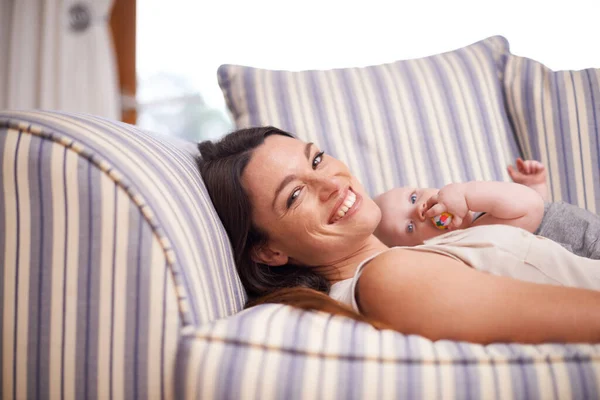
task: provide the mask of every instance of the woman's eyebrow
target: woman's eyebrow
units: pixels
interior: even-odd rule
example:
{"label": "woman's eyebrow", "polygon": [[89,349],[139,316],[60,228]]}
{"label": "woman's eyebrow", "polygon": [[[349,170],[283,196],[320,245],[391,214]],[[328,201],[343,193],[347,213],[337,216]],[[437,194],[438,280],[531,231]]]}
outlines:
{"label": "woman's eyebrow", "polygon": [[[284,178],[276,189],[274,195],[272,203],[272,209],[276,208],[275,207],[275,203],[280,193],[284,188],[284,187],[292,181],[296,179],[296,175],[292,174],[293,175],[289,175]],[[309,161],[311,148],[314,144],[313,142],[310,142],[306,144],[304,152],[307,161]]]}

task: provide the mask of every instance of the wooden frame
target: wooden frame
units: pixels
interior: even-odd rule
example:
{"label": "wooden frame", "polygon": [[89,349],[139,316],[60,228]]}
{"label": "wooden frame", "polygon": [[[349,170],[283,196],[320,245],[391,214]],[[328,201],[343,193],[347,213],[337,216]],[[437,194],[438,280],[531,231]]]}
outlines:
{"label": "wooden frame", "polygon": [[[110,23],[117,60],[120,90],[123,95],[134,98],[136,94],[136,0],[115,0],[113,6]],[[137,114],[135,109],[123,109],[121,118],[123,122],[135,124],[136,120]]]}

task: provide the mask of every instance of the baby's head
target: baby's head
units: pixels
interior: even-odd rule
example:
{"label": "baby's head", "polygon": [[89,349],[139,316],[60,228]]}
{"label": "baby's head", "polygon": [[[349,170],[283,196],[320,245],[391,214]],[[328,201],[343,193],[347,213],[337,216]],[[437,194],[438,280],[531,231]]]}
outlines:
{"label": "baby's head", "polygon": [[422,244],[426,240],[444,233],[448,231],[438,229],[429,218],[428,220],[423,216],[427,209],[427,202],[429,198],[438,193],[439,189],[423,189],[403,187],[393,189],[382,194],[375,198],[375,201],[381,209],[381,221],[374,234],[387,246],[412,246]]}

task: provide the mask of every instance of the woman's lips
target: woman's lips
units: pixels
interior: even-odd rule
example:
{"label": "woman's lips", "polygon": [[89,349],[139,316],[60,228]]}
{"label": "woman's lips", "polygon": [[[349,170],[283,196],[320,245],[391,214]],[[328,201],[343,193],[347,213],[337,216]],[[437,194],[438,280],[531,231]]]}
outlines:
{"label": "woman's lips", "polygon": [[352,215],[356,212],[360,198],[360,196],[358,195],[349,188],[345,191],[344,195],[339,198],[335,205],[328,221],[330,225],[331,224],[335,223]]}

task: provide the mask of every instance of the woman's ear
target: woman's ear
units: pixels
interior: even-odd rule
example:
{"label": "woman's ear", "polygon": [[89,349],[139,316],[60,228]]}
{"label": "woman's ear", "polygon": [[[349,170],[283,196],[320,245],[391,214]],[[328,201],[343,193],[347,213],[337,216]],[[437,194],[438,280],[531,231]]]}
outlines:
{"label": "woman's ear", "polygon": [[264,244],[260,246],[255,246],[252,252],[251,257],[253,261],[271,266],[279,266],[284,265],[288,263],[288,256],[278,250],[272,249],[268,244]]}

